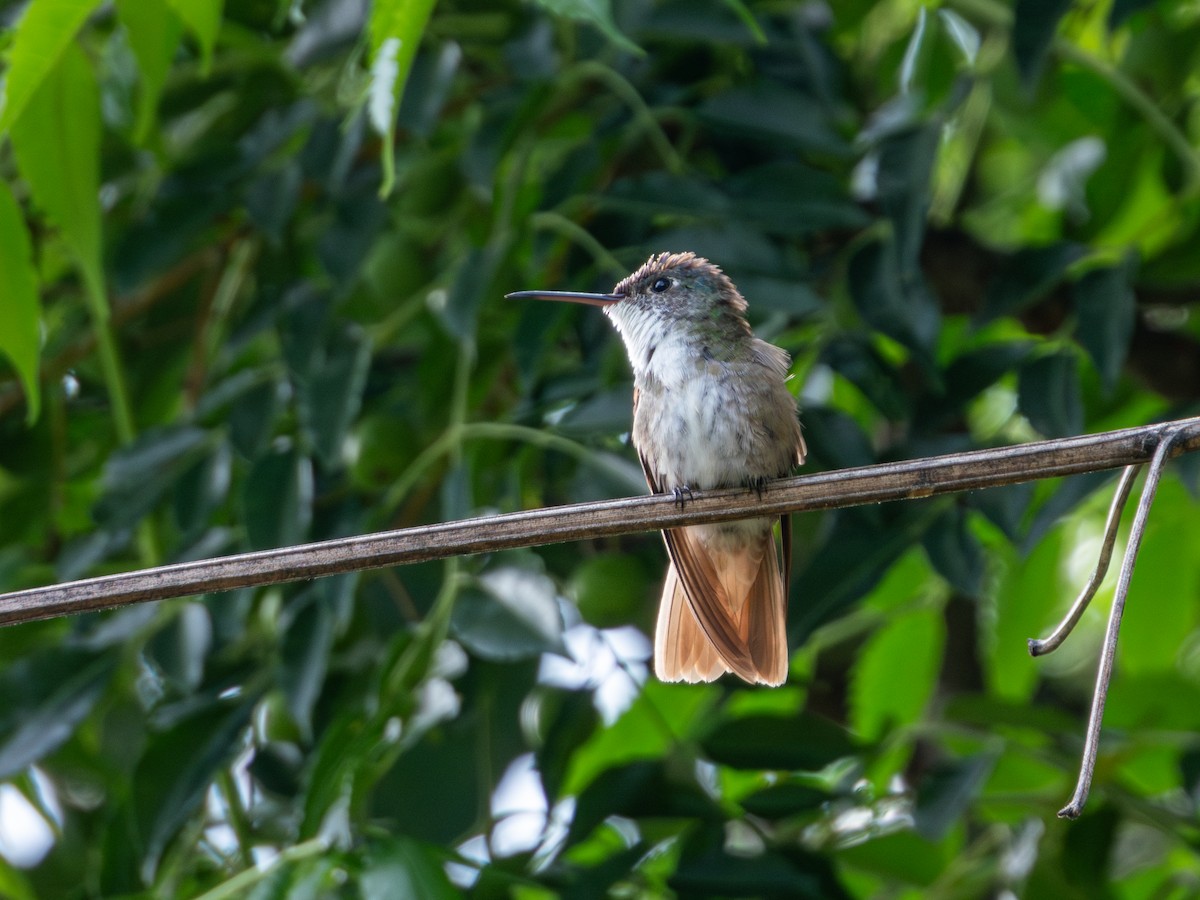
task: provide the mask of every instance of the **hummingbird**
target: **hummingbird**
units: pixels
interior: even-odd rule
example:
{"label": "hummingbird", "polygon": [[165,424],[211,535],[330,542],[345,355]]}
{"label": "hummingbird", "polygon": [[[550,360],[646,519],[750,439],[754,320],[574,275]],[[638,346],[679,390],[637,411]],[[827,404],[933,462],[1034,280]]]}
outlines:
{"label": "hummingbird", "polygon": [[[634,374],[632,439],[651,492],[672,494],[682,506],[695,490],[743,487],[762,493],[768,480],[788,475],[807,455],[794,397],[787,387],[791,357],[783,350],[755,337],[745,317],[746,301],[720,267],[690,252],[655,254],[607,294],[536,290],[511,293],[506,298],[577,302],[601,307],[623,340]],[[669,561],[656,624],[654,672],[663,681],[709,682],[730,671],[751,684],[782,685],[788,674],[786,621],[791,549],[790,518],[781,516],[781,559],[771,516],[663,530]]]}

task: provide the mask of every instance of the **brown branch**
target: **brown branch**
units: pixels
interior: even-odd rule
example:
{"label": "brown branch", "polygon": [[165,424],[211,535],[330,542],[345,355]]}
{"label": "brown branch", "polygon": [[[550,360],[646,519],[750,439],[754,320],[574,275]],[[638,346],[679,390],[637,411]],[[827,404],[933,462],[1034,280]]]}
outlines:
{"label": "brown branch", "polygon": [[1174,432],[1171,455],[1200,449],[1200,417],[1105,433],[822,473],[772,482],[760,500],[755,493],[737,489],[697,492],[683,509],[668,495],[646,496],[505,514],[171,565],[0,595],[0,625],[194,594],[302,580],[327,575],[478,553],[571,541],[686,525],[909,499],[1128,466],[1149,461],[1167,430]]}

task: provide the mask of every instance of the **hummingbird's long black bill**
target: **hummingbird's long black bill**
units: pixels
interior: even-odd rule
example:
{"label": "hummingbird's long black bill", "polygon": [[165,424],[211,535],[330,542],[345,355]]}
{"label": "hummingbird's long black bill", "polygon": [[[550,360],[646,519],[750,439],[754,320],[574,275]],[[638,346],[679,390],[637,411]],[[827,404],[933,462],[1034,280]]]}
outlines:
{"label": "hummingbird's long black bill", "polygon": [[505,294],[506,299],[533,299],[570,302],[592,305],[604,307],[625,299],[624,295],[618,294],[607,294],[561,291],[526,290]]}

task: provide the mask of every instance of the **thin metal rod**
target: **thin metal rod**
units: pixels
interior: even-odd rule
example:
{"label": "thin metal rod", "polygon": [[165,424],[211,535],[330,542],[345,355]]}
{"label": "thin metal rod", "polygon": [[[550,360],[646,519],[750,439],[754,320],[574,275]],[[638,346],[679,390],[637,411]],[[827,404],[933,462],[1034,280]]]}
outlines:
{"label": "thin metal rod", "polygon": [[1031,656],[1036,657],[1050,653],[1057,649],[1074,628],[1095,595],[1107,572],[1119,529],[1121,515],[1137,475],[1143,466],[1127,466],[1122,475],[1110,507],[1106,523],[1103,543],[1096,566],[1089,581],[1074,602],[1066,616],[1050,636],[1044,639],[1028,639],[1028,649]]}
{"label": "thin metal rod", "polygon": [[823,473],[771,482],[761,497],[752,491],[733,489],[698,491],[682,510],[670,495],[645,496],[498,515],[158,567],[0,595],[0,625],[168,598],[309,579],[321,576],[487,552],[746,518],[926,497],[1144,463],[1153,454],[1168,426],[1179,433],[1171,454],[1200,449],[1200,417],[1196,418],[1090,435]]}
{"label": "thin metal rod", "polygon": [[1164,434],[1149,466],[1124,555],[1099,662],[1094,693],[1090,711],[1079,776],[1075,790],[1068,804],[1057,813],[1059,817],[1073,819],[1079,816],[1087,799],[1093,778],[1107,693],[1111,677],[1122,618],[1134,567],[1159,482],[1173,443],[1178,436],[1178,432],[1172,429]]}

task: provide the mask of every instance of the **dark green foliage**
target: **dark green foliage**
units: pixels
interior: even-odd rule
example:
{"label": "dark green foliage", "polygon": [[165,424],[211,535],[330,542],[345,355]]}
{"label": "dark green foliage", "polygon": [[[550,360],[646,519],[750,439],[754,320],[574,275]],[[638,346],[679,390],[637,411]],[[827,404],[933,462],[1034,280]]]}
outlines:
{"label": "dark green foliage", "polygon": [[[1196,39],[1196,10],[1171,2],[789,2],[608,0],[481,4],[414,0],[146,0],[61,4],[36,1],[3,13],[6,98],[0,133],[0,589],[504,511],[625,495],[644,489],[629,441],[631,375],[618,340],[597,310],[503,301],[518,288],[607,289],[653,251],[693,249],[721,265],[745,293],[758,334],[790,351],[813,472],[1105,429],[1194,413],[1200,397]],[[0,895],[13,898],[126,896],[351,897],[856,896],[1166,896],[1192,889],[1196,867],[1200,535],[1194,463],[1164,481],[1134,582],[1091,807],[1074,826],[1054,819],[1073,782],[1103,616],[1091,612],[1056,658],[1030,660],[1024,640],[1046,631],[1089,575],[1113,474],[795,517],[788,686],[661,685],[646,672],[665,552],[650,534],[206,596],[0,630],[0,779],[53,828],[32,858],[0,855]]]}

